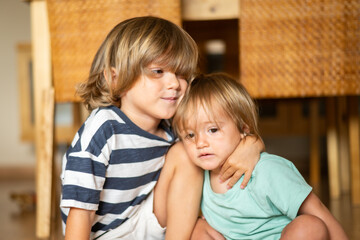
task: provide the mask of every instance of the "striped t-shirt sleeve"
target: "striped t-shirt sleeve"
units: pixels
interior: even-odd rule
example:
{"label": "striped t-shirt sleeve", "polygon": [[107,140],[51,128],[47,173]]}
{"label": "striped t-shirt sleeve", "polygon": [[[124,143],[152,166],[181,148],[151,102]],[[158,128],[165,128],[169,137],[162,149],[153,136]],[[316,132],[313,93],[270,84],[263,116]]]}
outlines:
{"label": "striped t-shirt sleeve", "polygon": [[108,163],[109,156],[111,155],[111,149],[107,140],[111,138],[112,133],[112,129],[108,119],[102,119],[101,116],[94,118],[88,118],[90,122],[86,122],[78,132],[71,146],[66,153],[63,160],[62,187],[62,196],[61,207],[73,207],[91,210],[97,210],[100,198],[100,194],[102,190],[105,179],[106,170]]}

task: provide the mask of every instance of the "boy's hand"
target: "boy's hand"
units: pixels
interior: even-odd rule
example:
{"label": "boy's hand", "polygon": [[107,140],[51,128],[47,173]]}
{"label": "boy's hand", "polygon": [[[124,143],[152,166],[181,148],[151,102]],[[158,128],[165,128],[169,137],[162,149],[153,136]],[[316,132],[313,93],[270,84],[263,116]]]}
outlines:
{"label": "boy's hand", "polygon": [[191,240],[225,240],[225,238],[218,232],[210,226],[204,218],[198,218],[196,224],[192,233]]}
{"label": "boy's hand", "polygon": [[231,178],[228,184],[228,188],[232,188],[237,181],[245,174],[243,181],[240,186],[243,190],[246,187],[251,177],[251,175],[257,163],[260,158],[260,153],[264,151],[265,147],[263,142],[259,137],[258,139],[252,136],[246,136],[239,144],[238,146],[224,164],[221,169],[220,176],[220,181],[224,182],[228,179]]}

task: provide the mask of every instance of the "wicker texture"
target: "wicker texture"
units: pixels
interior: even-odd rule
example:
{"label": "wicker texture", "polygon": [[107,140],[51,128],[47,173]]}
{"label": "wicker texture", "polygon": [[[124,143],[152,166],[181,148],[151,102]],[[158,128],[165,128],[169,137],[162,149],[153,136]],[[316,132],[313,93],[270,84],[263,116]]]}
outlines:
{"label": "wicker texture", "polygon": [[56,96],[55,97],[57,102],[80,101],[75,95],[75,87],[77,83],[83,81],[87,78],[92,60],[98,48],[108,32],[119,22],[128,18],[139,16],[145,16],[150,15],[165,18],[179,25],[181,22],[181,17],[180,0],[47,0],[50,30],[52,60],[53,68],[53,77]]}
{"label": "wicker texture", "polygon": [[304,1],[292,0],[241,0],[240,45],[241,63],[241,80],[253,97],[262,98],[332,96],[360,94],[360,73],[359,69],[360,45],[360,0],[308,0]]}

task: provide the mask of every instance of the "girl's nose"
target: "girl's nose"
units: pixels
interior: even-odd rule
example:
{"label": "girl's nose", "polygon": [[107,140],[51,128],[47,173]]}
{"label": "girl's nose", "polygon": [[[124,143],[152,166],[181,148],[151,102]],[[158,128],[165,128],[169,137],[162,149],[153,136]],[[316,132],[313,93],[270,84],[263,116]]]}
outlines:
{"label": "girl's nose", "polygon": [[204,134],[198,134],[196,137],[196,144],[197,148],[203,148],[208,146],[208,144],[207,140],[205,136],[202,135]]}

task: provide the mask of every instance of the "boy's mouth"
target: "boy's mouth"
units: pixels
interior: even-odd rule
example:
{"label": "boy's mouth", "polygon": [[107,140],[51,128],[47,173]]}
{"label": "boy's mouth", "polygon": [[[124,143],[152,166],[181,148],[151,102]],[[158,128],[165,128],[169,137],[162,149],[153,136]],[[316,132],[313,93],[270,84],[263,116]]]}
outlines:
{"label": "boy's mouth", "polygon": [[164,97],[161,99],[171,102],[176,102],[178,99],[178,97]]}

